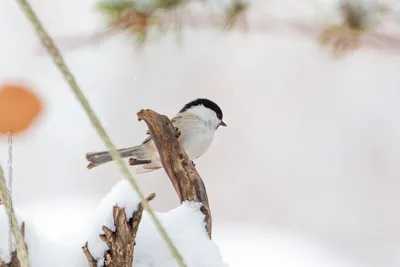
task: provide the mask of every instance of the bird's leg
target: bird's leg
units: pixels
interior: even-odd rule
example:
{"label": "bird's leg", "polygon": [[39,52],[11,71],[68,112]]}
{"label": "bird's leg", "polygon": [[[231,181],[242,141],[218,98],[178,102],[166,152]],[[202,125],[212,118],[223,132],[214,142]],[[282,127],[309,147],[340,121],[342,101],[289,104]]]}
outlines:
{"label": "bird's leg", "polygon": [[131,166],[140,165],[147,164],[151,163],[151,160],[143,160],[132,158],[130,158],[129,161],[129,165]]}
{"label": "bird's leg", "polygon": [[176,127],[175,128],[175,137],[178,138],[179,138],[181,134],[180,130]]}

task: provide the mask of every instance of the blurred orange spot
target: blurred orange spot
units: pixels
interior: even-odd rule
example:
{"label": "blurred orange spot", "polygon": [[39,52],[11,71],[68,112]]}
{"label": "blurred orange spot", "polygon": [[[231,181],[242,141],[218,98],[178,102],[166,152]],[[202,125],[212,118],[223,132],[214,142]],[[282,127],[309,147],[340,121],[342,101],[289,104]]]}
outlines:
{"label": "blurred orange spot", "polygon": [[0,87],[0,134],[5,134],[11,130],[15,134],[25,131],[32,123],[39,114],[42,109],[42,105],[40,99],[29,89],[22,85],[18,84],[6,84],[1,86]]}

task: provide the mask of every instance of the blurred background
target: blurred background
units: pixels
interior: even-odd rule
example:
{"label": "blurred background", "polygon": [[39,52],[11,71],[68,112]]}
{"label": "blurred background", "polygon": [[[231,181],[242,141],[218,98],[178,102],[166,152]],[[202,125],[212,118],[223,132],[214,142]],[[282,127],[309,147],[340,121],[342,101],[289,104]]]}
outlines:
{"label": "blurred background", "polygon": [[[115,36],[93,44],[83,45],[77,49],[64,49],[65,36],[87,36],[102,27],[102,20],[89,1],[72,1],[30,0],[50,35],[56,36],[68,65],[116,146],[124,147],[139,143],[145,138],[146,124],[137,121],[136,113],[144,107],[172,117],[187,102],[199,97],[206,97],[218,103],[223,110],[228,127],[218,130],[210,150],[195,163],[206,185],[215,225],[214,237],[231,266],[244,266],[246,257],[254,260],[253,266],[349,266],[396,267],[400,265],[400,164],[400,88],[400,54],[363,48],[339,60],[335,60],[313,40],[298,34],[278,31],[243,33],[239,31],[226,32],[208,29],[185,30],[180,40],[173,34],[152,38],[142,49],[136,49],[134,39],[126,35]],[[44,110],[29,130],[13,138],[13,201],[15,206],[32,216],[51,238],[60,240],[71,236],[62,230],[66,224],[75,226],[79,232],[80,219],[77,215],[85,216],[85,210],[93,209],[122,176],[114,164],[108,164],[90,171],[86,169],[85,152],[106,149],[85,113],[49,57],[44,52],[31,27],[13,1],[1,1],[0,8],[0,83],[15,82],[26,84],[42,99]],[[136,177],[145,194],[154,192],[158,195],[152,203],[156,211],[166,211],[178,205],[178,199],[165,173],[161,170]],[[309,20],[315,6],[315,1],[270,0],[271,9],[251,10],[259,15],[274,13],[295,17],[302,13]],[[7,160],[7,143],[5,136],[0,142],[0,159],[3,165]],[[47,214],[58,214],[49,221]]]}

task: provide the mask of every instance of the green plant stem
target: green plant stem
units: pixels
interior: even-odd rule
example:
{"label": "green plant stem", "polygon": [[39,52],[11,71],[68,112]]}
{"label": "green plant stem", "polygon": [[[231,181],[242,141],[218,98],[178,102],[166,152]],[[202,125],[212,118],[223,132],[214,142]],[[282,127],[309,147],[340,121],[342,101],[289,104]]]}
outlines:
{"label": "green plant stem", "polygon": [[16,243],[17,256],[19,260],[21,267],[29,267],[29,262],[27,250],[24,242],[24,238],[20,228],[19,228],[17,219],[12,205],[12,201],[9,195],[3,173],[3,170],[0,165],[0,197],[4,206],[6,207],[6,211],[9,223],[11,224],[11,229],[13,233]]}
{"label": "green plant stem", "polygon": [[15,0],[18,4],[25,15],[32,25],[41,42],[51,56],[55,64],[61,72],[79,101],[86,112],[91,122],[97,131],[119,168],[121,172],[130,183],[134,190],[136,191],[142,202],[144,207],[150,215],[157,229],[168,246],[172,255],[175,259],[180,267],[186,267],[182,257],[158,219],[154,211],[146,200],[134,178],[120,156],[105,130],[96,116],[84,94],[78,85],[73,75],[69,70],[61,54],[52,39],[44,28],[40,21],[28,2],[25,0]]}

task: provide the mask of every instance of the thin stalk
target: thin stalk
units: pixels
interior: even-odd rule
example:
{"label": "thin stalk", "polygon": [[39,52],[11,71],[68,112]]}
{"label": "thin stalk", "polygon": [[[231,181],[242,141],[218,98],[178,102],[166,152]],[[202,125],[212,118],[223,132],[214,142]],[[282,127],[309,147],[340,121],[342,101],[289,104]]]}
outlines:
{"label": "thin stalk", "polygon": [[0,165],[0,197],[2,201],[6,208],[6,211],[9,223],[10,223],[12,232],[14,236],[16,243],[17,256],[19,260],[21,267],[29,267],[28,253],[24,242],[24,238],[20,228],[19,229],[18,223],[12,204],[12,200],[7,189],[5,179],[3,174],[3,170]]}
{"label": "thin stalk", "polygon": [[142,202],[144,207],[150,215],[157,229],[168,246],[172,255],[175,259],[180,267],[187,267],[182,257],[158,219],[154,211],[146,200],[137,183],[127,167],[124,163],[117,150],[94,112],[84,94],[77,83],[73,75],[65,63],[62,55],[45,29],[30,5],[26,0],[15,0],[26,17],[32,25],[41,42],[51,56],[55,65],[56,65],[71,88],[73,92],[84,109],[93,125],[115,161],[121,172],[130,183],[134,190],[136,191]]}

